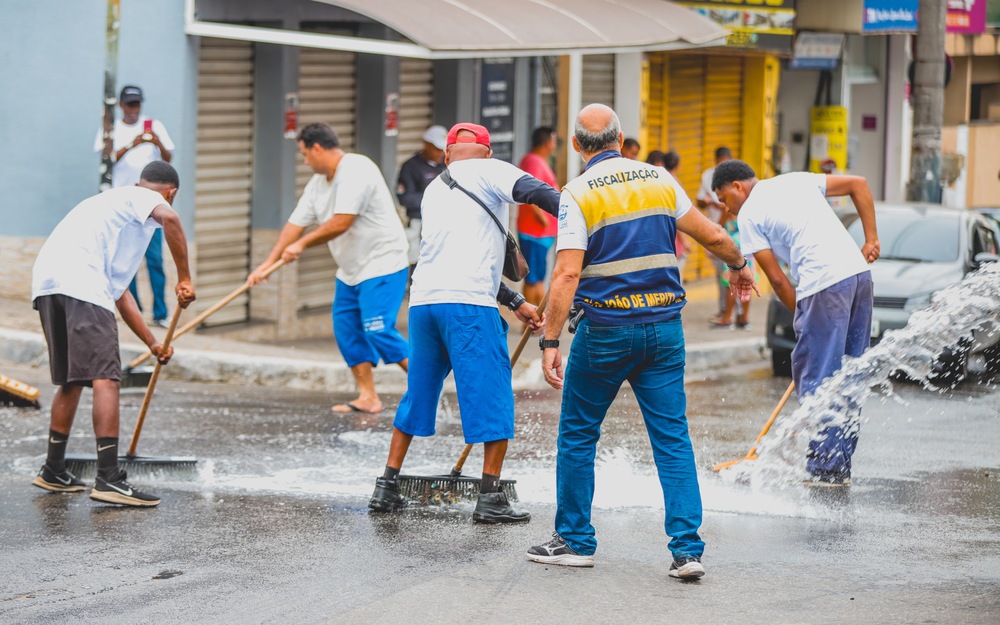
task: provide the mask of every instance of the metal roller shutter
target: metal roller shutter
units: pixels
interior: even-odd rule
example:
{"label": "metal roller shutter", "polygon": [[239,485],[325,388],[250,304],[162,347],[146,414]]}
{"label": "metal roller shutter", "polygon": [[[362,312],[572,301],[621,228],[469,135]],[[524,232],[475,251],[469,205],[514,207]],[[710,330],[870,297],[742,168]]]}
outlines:
{"label": "metal roller shutter", "polygon": [[660,150],[665,152],[670,148],[668,138],[667,97],[665,91],[670,85],[666,75],[666,66],[663,53],[652,53],[648,56],[649,66],[649,88],[647,118],[647,140],[648,146],[644,146],[646,154],[653,150]]}
{"label": "metal roller shutter", "polygon": [[[299,94],[300,100],[300,125],[318,122],[329,124],[337,133],[343,149],[348,152],[353,151],[355,142],[356,110],[356,57],[353,53],[304,48],[300,52]],[[331,257],[328,247],[324,244],[306,250],[297,262],[298,268],[297,302],[299,309],[327,307],[332,303],[335,282],[336,266]],[[304,163],[301,156],[297,156],[296,180],[299,196],[313,172]]]}
{"label": "metal roller shutter", "polygon": [[593,103],[600,103],[614,108],[615,76],[615,54],[602,54],[600,55],[585,55],[583,59],[581,92],[582,90],[582,99],[581,104],[585,106]]}
{"label": "metal roller shutter", "polygon": [[668,57],[669,86],[666,105],[669,122],[668,147],[678,153],[681,160],[677,178],[692,199],[696,196],[700,183],[701,174],[705,167],[703,160],[703,141],[705,98],[704,87],[704,56],[672,55]]}
{"label": "metal roller shutter", "polygon": [[[252,174],[254,129],[254,60],[252,43],[202,38],[200,51],[195,193],[195,238],[197,246],[196,287],[198,298],[194,306],[196,311],[204,310],[239,286],[250,271],[250,241]],[[248,298],[245,293],[205,321],[205,325],[216,325],[248,320]]]}
{"label": "metal roller shutter", "polygon": [[[669,148],[674,150],[680,155],[679,181],[692,199],[696,197],[704,170],[714,165],[714,151],[721,146],[729,147],[738,158],[741,148],[743,59],[739,57],[673,54],[666,56],[668,87],[661,91],[667,98]],[[693,245],[685,267],[684,278],[690,280],[715,275],[710,260],[700,246]]]}
{"label": "metal roller shutter", "polygon": [[399,133],[397,137],[396,174],[405,161],[423,147],[422,136],[425,131],[433,122],[433,62],[429,60],[402,58],[400,62],[399,111]]}
{"label": "metal roller shutter", "polygon": [[718,56],[709,56],[707,60],[707,68],[705,89],[706,97],[705,123],[703,149],[703,168],[711,167],[714,163],[716,148],[723,146],[728,147],[737,159],[741,156],[743,70],[743,61],[742,57]]}

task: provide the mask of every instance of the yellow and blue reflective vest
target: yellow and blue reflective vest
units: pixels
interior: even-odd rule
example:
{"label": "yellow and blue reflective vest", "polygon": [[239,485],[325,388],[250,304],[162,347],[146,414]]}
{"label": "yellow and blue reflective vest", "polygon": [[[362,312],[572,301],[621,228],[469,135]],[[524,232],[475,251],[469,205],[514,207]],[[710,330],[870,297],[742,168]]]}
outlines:
{"label": "yellow and blue reflective vest", "polygon": [[605,152],[592,158],[585,172],[564,187],[580,206],[588,228],[588,247],[585,253],[582,272],[574,303],[583,307],[587,318],[600,324],[623,325],[668,321],[678,316],[685,302],[685,292],[681,284],[675,248],[677,195],[680,187],[673,184],[665,170],[641,162],[623,158],[616,152]]}

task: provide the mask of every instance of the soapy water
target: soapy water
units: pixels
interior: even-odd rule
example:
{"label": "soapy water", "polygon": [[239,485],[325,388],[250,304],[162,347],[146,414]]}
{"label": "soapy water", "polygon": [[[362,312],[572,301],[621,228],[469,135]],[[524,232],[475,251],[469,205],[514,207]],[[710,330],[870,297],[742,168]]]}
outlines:
{"label": "soapy water", "polygon": [[[782,489],[806,479],[805,460],[809,441],[824,427],[837,424],[856,432],[860,427],[858,411],[875,388],[894,398],[891,374],[898,370],[934,391],[933,366],[939,354],[991,320],[1000,319],[1000,263],[993,263],[970,275],[960,283],[936,294],[928,308],[914,313],[905,329],[887,332],[880,343],[858,358],[849,360],[790,416],[780,416],[758,448],[759,460],[739,463],[719,474],[721,480],[706,471],[699,476],[705,512],[814,518],[830,518],[830,506],[817,505],[808,496],[791,496]],[[373,490],[375,477],[382,473],[390,438],[385,430],[360,429],[308,438],[296,448],[276,449],[270,455],[250,457],[237,447],[232,455],[200,460],[194,476],[179,477],[168,474],[154,478],[160,486],[212,494],[291,494],[305,497],[367,499]],[[648,457],[648,442],[641,447],[600,445],[595,468],[595,509],[638,508],[662,511],[663,497],[655,467]],[[522,506],[553,505],[556,499],[554,434],[551,419],[523,423],[518,435],[536,441],[537,451],[508,459],[504,477],[515,478]],[[460,434],[440,434],[411,447],[403,473],[415,475],[437,475],[448,472],[463,444]],[[438,427],[461,423],[453,395],[444,394],[439,410]],[[481,447],[477,446],[463,474],[479,477]],[[43,456],[22,458],[14,464],[25,473],[36,471]]]}
{"label": "soapy water", "polygon": [[905,328],[886,332],[881,341],[858,358],[846,358],[841,369],[829,378],[788,417],[779,417],[757,448],[758,460],[738,463],[719,473],[724,482],[746,484],[757,490],[775,486],[782,487],[808,479],[806,460],[809,442],[822,439],[821,431],[830,427],[842,427],[846,436],[859,434],[862,422],[861,407],[875,388],[894,398],[891,376],[898,371],[932,391],[945,391],[935,381],[935,362],[944,351],[971,339],[974,330],[985,331],[992,340],[1000,329],[1000,263],[985,263],[982,268],[969,274],[960,282],[936,293],[927,307],[912,313]]}
{"label": "soapy water", "polygon": [[[914,313],[904,329],[887,332],[879,343],[857,359],[850,359],[791,415],[780,417],[758,447],[758,461],[741,462],[715,476],[702,474],[700,480],[704,509],[708,512],[828,519],[834,512],[804,495],[790,497],[782,490],[807,478],[805,463],[808,444],[825,427],[837,425],[856,433],[860,427],[860,409],[875,387],[890,397],[895,397],[890,376],[897,371],[933,390],[934,364],[940,354],[991,320],[1000,319],[1000,264],[992,263],[966,277],[964,281],[934,295],[928,308]],[[247,465],[244,459],[234,458],[201,465],[199,479],[185,487],[225,492],[296,494],[302,496],[367,498],[373,490],[374,478],[382,472],[390,438],[386,432],[354,430],[335,434],[330,448],[297,460],[293,465],[275,466],[269,457],[266,463]],[[626,446],[600,447],[596,459],[594,509],[637,508],[663,509],[663,496],[654,465]],[[509,476],[517,480],[516,486],[522,505],[553,504],[556,499],[554,450],[507,462]],[[440,434],[412,447],[402,473],[414,475],[439,475],[448,471],[463,443],[461,436]],[[446,393],[439,408],[439,426],[460,421],[453,400]],[[464,475],[479,476],[479,447],[465,467]],[[519,435],[537,439],[541,424],[527,424]]]}

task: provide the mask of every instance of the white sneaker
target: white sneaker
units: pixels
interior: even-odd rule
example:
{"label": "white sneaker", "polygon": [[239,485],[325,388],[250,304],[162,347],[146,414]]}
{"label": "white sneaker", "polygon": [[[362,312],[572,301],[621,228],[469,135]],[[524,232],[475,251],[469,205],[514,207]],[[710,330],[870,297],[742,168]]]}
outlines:
{"label": "white sneaker", "polygon": [[527,552],[528,559],[535,562],[576,567],[594,567],[594,555],[582,555],[577,553],[569,547],[558,533],[553,533],[553,539],[547,543],[531,547]]}
{"label": "white sneaker", "polygon": [[669,576],[689,581],[698,579],[705,575],[705,570],[698,557],[685,557],[678,560],[674,560],[668,572]]}

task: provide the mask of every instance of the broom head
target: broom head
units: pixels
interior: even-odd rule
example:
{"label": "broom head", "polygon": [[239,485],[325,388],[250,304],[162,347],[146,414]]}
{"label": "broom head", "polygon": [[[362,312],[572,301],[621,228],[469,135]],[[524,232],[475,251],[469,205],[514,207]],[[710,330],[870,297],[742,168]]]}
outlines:
{"label": "broom head", "polygon": [[[131,477],[156,477],[160,476],[171,477],[181,476],[192,473],[196,470],[197,459],[193,457],[177,456],[134,456],[120,455],[118,459],[119,466],[128,472]],[[79,477],[88,477],[96,475],[97,456],[93,455],[79,454],[66,454],[66,460],[67,468]]]}
{"label": "broom head", "polygon": [[39,398],[40,394],[39,389],[4,375],[0,373],[0,405],[8,405],[22,407],[29,407],[40,408]]}
{"label": "broom head", "polygon": [[[441,505],[453,504],[464,501],[476,501],[480,493],[481,479],[470,477],[445,475],[431,476],[399,475],[400,492],[403,496],[422,504]],[[500,480],[500,487],[510,501],[517,501],[518,497],[515,488],[516,480]]]}

